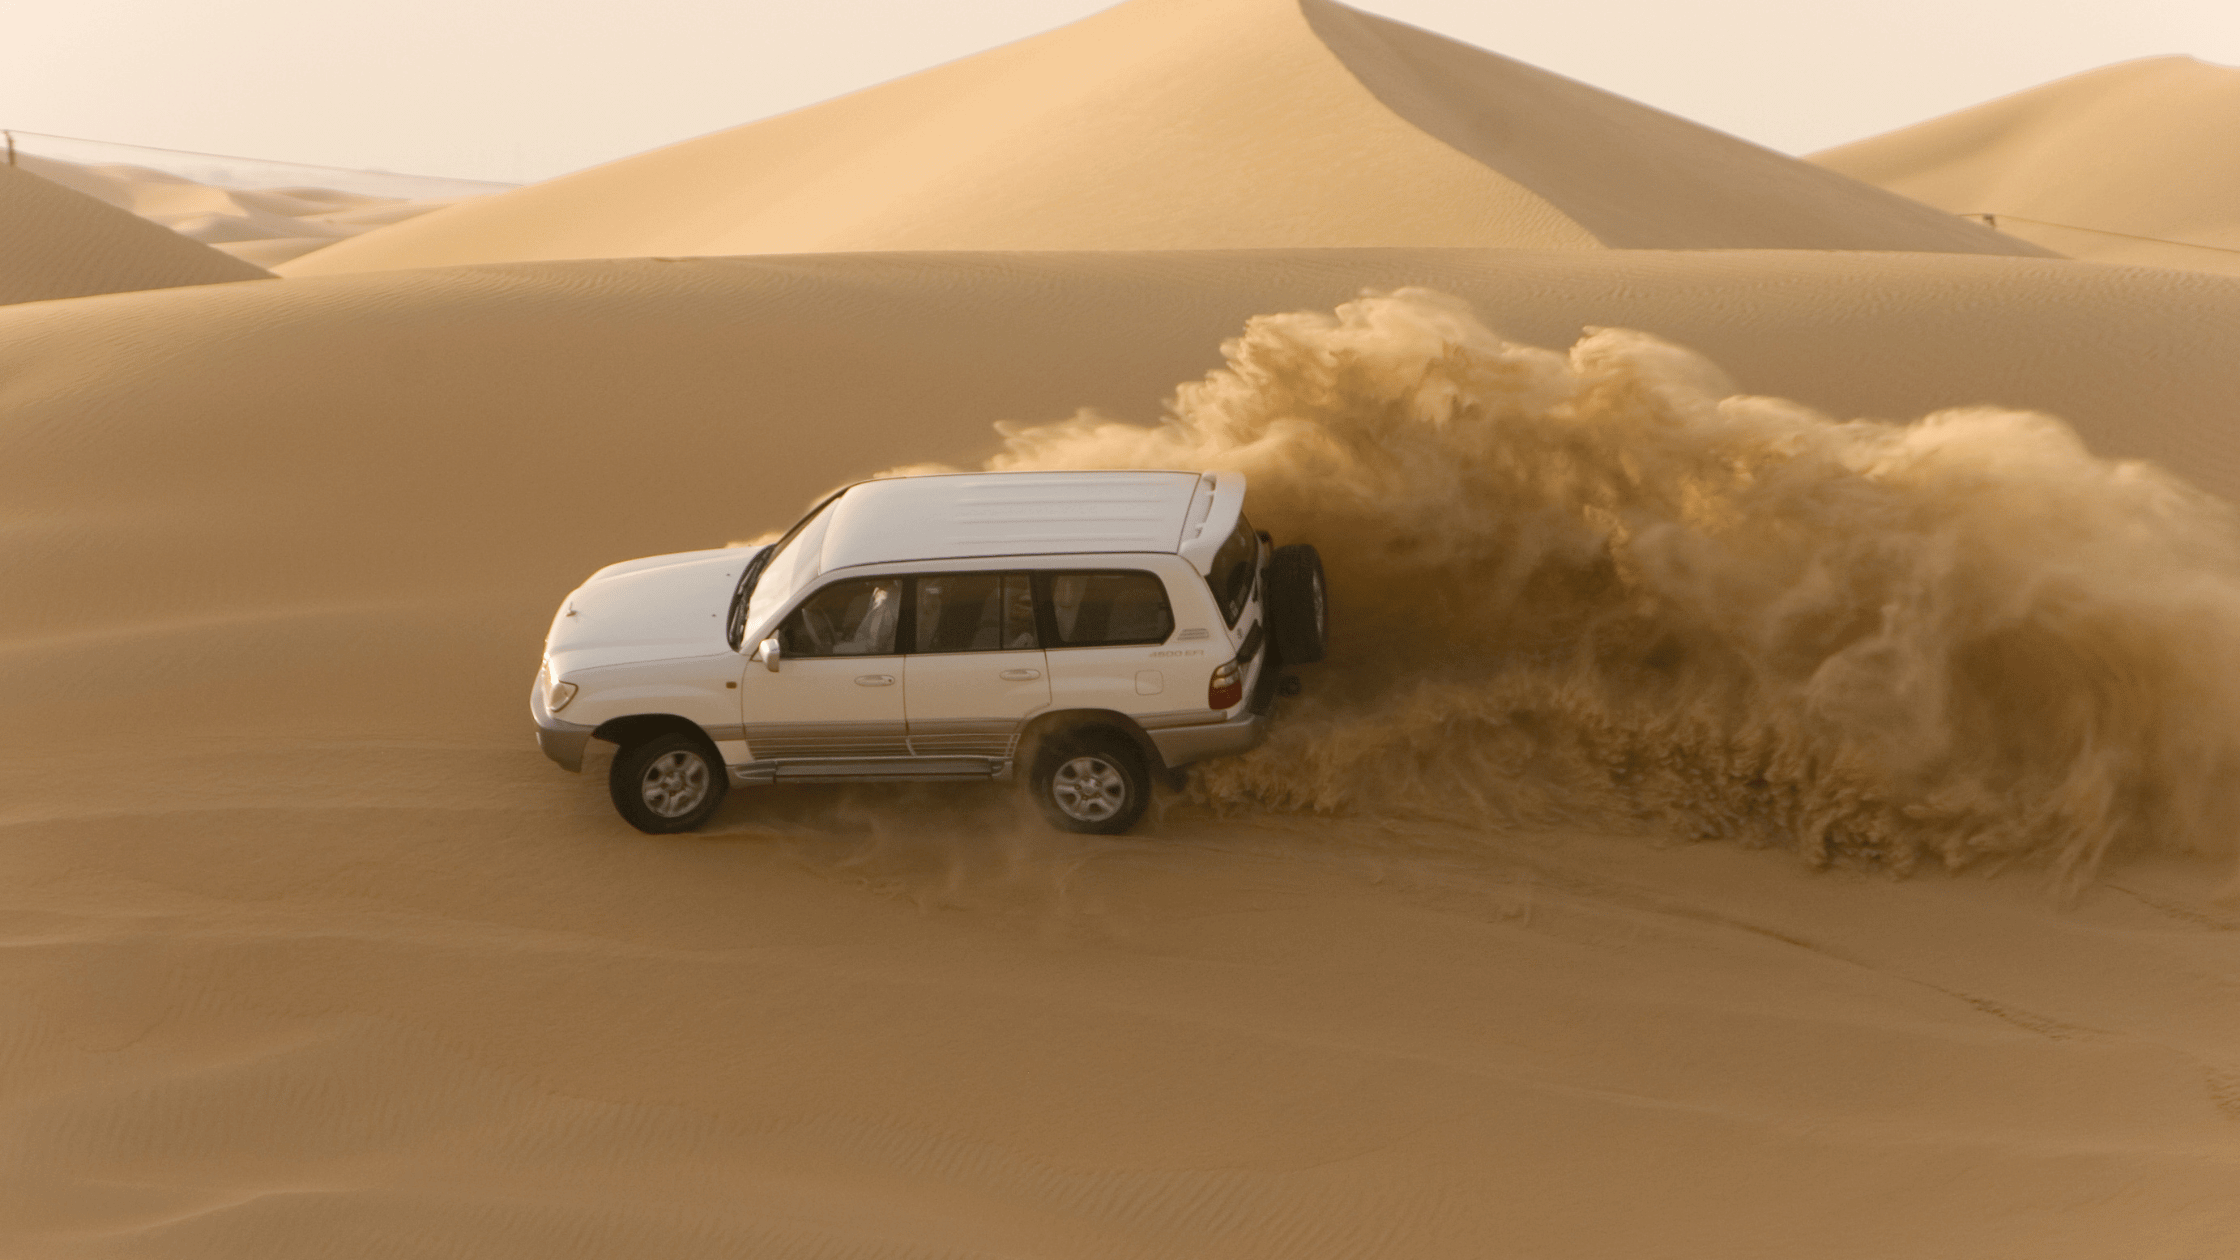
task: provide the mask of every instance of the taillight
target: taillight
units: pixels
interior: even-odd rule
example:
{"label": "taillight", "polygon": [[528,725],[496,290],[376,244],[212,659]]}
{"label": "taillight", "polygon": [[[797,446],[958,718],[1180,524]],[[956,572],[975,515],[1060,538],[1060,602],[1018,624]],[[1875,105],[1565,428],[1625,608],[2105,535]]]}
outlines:
{"label": "taillight", "polygon": [[1208,689],[1208,706],[1216,710],[1225,710],[1235,706],[1243,699],[1244,691],[1243,670],[1234,660],[1216,668],[1211,676]]}

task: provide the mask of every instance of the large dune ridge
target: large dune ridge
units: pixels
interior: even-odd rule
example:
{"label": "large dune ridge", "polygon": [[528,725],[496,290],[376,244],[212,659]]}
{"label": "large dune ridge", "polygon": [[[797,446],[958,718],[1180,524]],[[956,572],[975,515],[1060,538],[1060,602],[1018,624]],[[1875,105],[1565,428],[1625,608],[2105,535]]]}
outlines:
{"label": "large dune ridge", "polygon": [[2172,55],[2103,67],[1915,125],[1814,154],[1817,164],[1955,213],[1995,215],[2001,230],[2074,258],[2240,274],[2240,69]]}
{"label": "large dune ridge", "polygon": [[0,166],[0,305],[119,292],[270,278],[262,268],[229,256],[102,201],[12,166]]}
{"label": "large dune ridge", "polygon": [[[2233,615],[2240,281],[2172,271],[1958,254],[1553,249],[948,253],[512,263],[93,297],[0,310],[0,566],[0,678],[16,718],[0,773],[10,949],[0,953],[0,1223],[36,1255],[1720,1255],[2201,1256],[2240,1231],[2240,1045],[2225,785]],[[1168,801],[1140,837],[1054,837],[997,788],[741,792],[702,836],[650,840],[620,829],[598,776],[560,773],[528,743],[525,692],[554,601],[593,567],[780,527],[819,491],[893,466],[989,461],[1245,466],[1283,536],[1323,542],[1338,574],[1338,650],[1285,715],[1295,734]],[[1599,736],[1633,718],[1582,686],[1732,683],[1753,651],[1775,682],[1874,634],[1881,606],[1921,634],[1982,635],[1991,691],[2074,701],[2011,711],[2000,748],[1974,748],[1965,704],[1875,706],[1971,659],[1957,638],[1860,658],[1825,719],[1863,738],[1745,766],[1656,759]],[[1810,799],[1809,781],[1946,813],[1935,843],[1879,846],[1872,818],[1833,806],[1759,830],[1669,808]],[[1538,618],[1595,632],[1600,667],[1531,639]],[[1939,778],[1904,752],[1991,771]],[[1970,878],[1890,878],[1910,860]]]}
{"label": "large dune ridge", "polygon": [[2034,254],[2036,247],[1788,157],[1497,55],[1321,0],[1131,0],[1079,23],[823,104],[387,227],[280,268],[291,275],[532,259],[919,250],[1100,250],[1394,246],[1862,249]]}

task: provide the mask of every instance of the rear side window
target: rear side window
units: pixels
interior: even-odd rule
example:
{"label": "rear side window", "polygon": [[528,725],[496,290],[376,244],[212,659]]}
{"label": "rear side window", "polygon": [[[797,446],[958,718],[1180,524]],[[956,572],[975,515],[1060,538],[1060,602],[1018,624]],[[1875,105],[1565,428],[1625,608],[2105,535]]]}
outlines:
{"label": "rear side window", "polygon": [[1235,626],[1249,599],[1258,570],[1259,538],[1241,513],[1237,525],[1216,553],[1207,579],[1228,626]]}
{"label": "rear side window", "polygon": [[922,653],[1028,650],[1040,648],[1030,579],[1026,573],[962,573],[918,576],[915,580],[914,651]]}
{"label": "rear side window", "polygon": [[1055,647],[1164,643],[1174,630],[1174,619],[1163,582],[1151,573],[1136,571],[1107,571],[1103,572],[1056,572],[1043,575]]}
{"label": "rear side window", "polygon": [[779,634],[783,655],[802,658],[888,655],[896,652],[897,625],[900,619],[902,579],[892,577],[837,582],[814,593],[782,623]]}

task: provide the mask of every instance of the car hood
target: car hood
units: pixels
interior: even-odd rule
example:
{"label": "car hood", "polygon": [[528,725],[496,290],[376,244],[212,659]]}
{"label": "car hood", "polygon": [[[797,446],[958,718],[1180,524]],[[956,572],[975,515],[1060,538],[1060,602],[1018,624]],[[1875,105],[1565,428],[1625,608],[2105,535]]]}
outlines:
{"label": "car hood", "polygon": [[546,640],[546,655],[559,674],[605,665],[709,655],[731,651],[726,635],[726,616],[741,573],[757,551],[752,548],[723,548],[632,560],[600,570],[562,601]]}

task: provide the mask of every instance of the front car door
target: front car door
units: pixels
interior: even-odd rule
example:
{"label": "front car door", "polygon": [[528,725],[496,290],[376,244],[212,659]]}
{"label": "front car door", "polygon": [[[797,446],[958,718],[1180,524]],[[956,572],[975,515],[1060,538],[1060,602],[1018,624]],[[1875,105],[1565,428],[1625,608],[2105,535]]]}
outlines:
{"label": "front car door", "polygon": [[1032,580],[1025,572],[923,574],[915,577],[906,681],[909,744],[917,758],[967,757],[1010,758],[1025,720],[1049,706],[1051,690],[1035,614]]}
{"label": "front car door", "polygon": [[812,592],[779,626],[780,661],[774,672],[758,661],[747,665],[740,685],[742,732],[754,762],[835,763],[820,767],[802,764],[803,771],[846,772],[850,761],[908,756],[900,630],[904,579],[890,576],[839,580]]}

